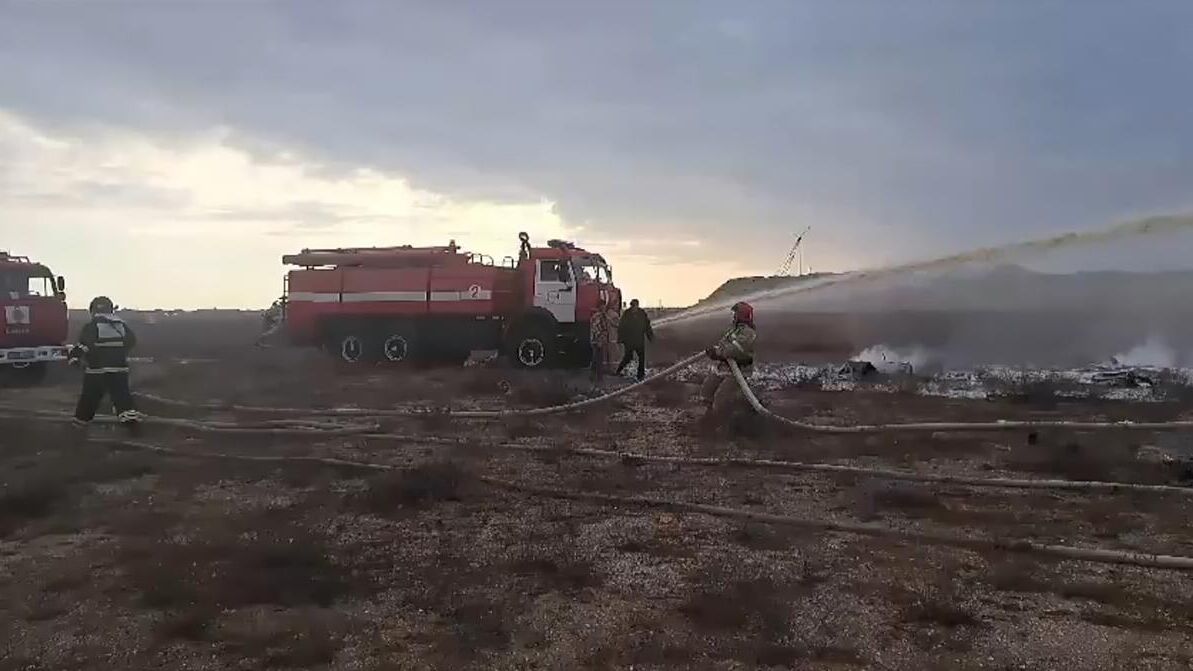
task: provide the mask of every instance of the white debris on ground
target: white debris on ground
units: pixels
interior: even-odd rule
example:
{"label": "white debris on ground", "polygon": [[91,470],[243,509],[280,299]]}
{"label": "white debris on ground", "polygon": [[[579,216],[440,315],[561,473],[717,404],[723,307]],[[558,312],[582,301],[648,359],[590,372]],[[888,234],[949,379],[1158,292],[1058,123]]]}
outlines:
{"label": "white debris on ground", "polygon": [[[830,392],[846,392],[862,389],[872,392],[911,392],[926,396],[966,399],[983,399],[1024,395],[1050,395],[1057,398],[1077,398],[1135,402],[1158,402],[1171,400],[1171,394],[1188,388],[1193,393],[1193,369],[1142,366],[1102,365],[1076,369],[1048,369],[1006,366],[984,366],[966,370],[948,370],[932,375],[917,375],[911,362],[887,361],[876,365],[859,358],[838,364],[814,365],[794,363],[758,364],[750,380],[757,389],[770,391],[809,389]],[[680,380],[696,383],[714,369],[711,364],[695,366],[680,373]]]}

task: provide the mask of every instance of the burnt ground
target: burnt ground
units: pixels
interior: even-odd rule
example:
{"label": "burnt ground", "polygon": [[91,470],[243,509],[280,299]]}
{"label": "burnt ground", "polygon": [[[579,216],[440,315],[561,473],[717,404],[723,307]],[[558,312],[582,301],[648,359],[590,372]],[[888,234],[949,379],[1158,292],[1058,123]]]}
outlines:
{"label": "burnt ground", "polygon": [[[579,414],[523,421],[459,422],[437,414],[385,422],[409,441],[205,434],[151,426],[143,441],[196,452],[330,456],[394,464],[399,470],[379,474],[307,464],[268,464],[169,457],[84,443],[68,426],[8,418],[0,426],[0,669],[550,669],[769,668],[844,669],[1186,669],[1193,666],[1193,581],[1177,572],[977,552],[524,495],[490,488],[475,475],[592,492],[651,496],[799,516],[1074,545],[1193,555],[1193,498],[919,486],[845,477],[670,465],[496,449],[499,441],[547,447],[582,446],[670,455],[768,457],[972,474],[1171,481],[1180,475],[1135,456],[1163,438],[1146,434],[1005,433],[898,436],[808,436],[742,422],[726,436],[699,427],[695,385],[670,383]],[[343,371],[314,353],[217,345],[220,335],[211,331],[201,358],[159,339],[152,360],[137,367],[139,389],[176,398],[293,406],[528,407],[555,404],[585,390],[583,378],[569,374],[531,375],[496,368]],[[763,399],[781,413],[837,422],[1056,417],[1167,419],[1191,414],[1178,404],[956,400],[902,394],[790,390]],[[4,403],[59,409],[71,405],[76,379],[63,375],[38,390],[0,390]],[[236,412],[191,412],[145,403],[153,414],[237,419]]]}

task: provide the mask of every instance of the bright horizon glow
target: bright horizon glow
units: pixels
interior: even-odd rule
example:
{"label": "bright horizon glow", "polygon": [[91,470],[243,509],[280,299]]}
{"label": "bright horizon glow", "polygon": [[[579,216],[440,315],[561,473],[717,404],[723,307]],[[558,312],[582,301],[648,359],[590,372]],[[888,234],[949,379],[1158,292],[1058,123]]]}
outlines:
{"label": "bright horizon glow", "polygon": [[[704,296],[739,268],[728,262],[699,259],[702,245],[699,240],[606,239],[563,220],[552,201],[500,202],[454,198],[414,187],[401,176],[367,168],[333,168],[290,151],[258,156],[237,145],[226,128],[186,137],[155,137],[125,129],[95,128],[70,134],[44,129],[0,108],[0,211],[0,240],[9,252],[32,256],[68,278],[70,305],[81,308],[96,294],[110,294],[124,307],[143,309],[262,308],[281,292],[282,255],[308,247],[443,245],[453,238],[464,249],[500,258],[517,253],[517,232],[526,231],[538,245],[551,238],[570,239],[604,256],[614,267],[617,284],[647,305],[687,305]],[[675,280],[675,262],[640,250],[669,246],[686,254],[682,282]]]}

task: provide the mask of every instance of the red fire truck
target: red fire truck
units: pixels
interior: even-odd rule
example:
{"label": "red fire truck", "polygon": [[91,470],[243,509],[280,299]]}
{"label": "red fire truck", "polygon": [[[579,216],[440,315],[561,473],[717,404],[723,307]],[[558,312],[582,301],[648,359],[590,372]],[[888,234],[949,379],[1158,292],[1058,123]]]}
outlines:
{"label": "red fire truck", "polygon": [[463,360],[474,350],[499,350],[521,367],[534,368],[556,365],[586,365],[590,362],[589,319],[602,299],[620,311],[621,293],[613,284],[611,269],[602,257],[562,240],[550,240],[545,247],[533,247],[527,234],[521,233],[519,254],[497,263],[492,257],[460,251],[453,240],[448,246],[329,249],[309,249],[282,258],[285,264],[301,267],[288,273],[284,323],[292,343],[322,346],[346,362],[397,362],[434,359]]}
{"label": "red fire truck", "polygon": [[24,378],[34,382],[44,377],[49,362],[65,361],[67,357],[68,312],[64,294],[65,282],[62,277],[55,277],[47,267],[23,257],[0,251],[0,376]]}

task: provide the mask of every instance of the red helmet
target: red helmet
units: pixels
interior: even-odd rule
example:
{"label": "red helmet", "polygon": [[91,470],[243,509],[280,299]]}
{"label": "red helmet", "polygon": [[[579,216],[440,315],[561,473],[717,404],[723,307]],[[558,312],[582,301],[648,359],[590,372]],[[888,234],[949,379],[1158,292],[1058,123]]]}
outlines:
{"label": "red helmet", "polygon": [[738,302],[732,306],[732,310],[735,323],[745,323],[752,326],[754,322],[754,309],[749,303],[743,302]]}

